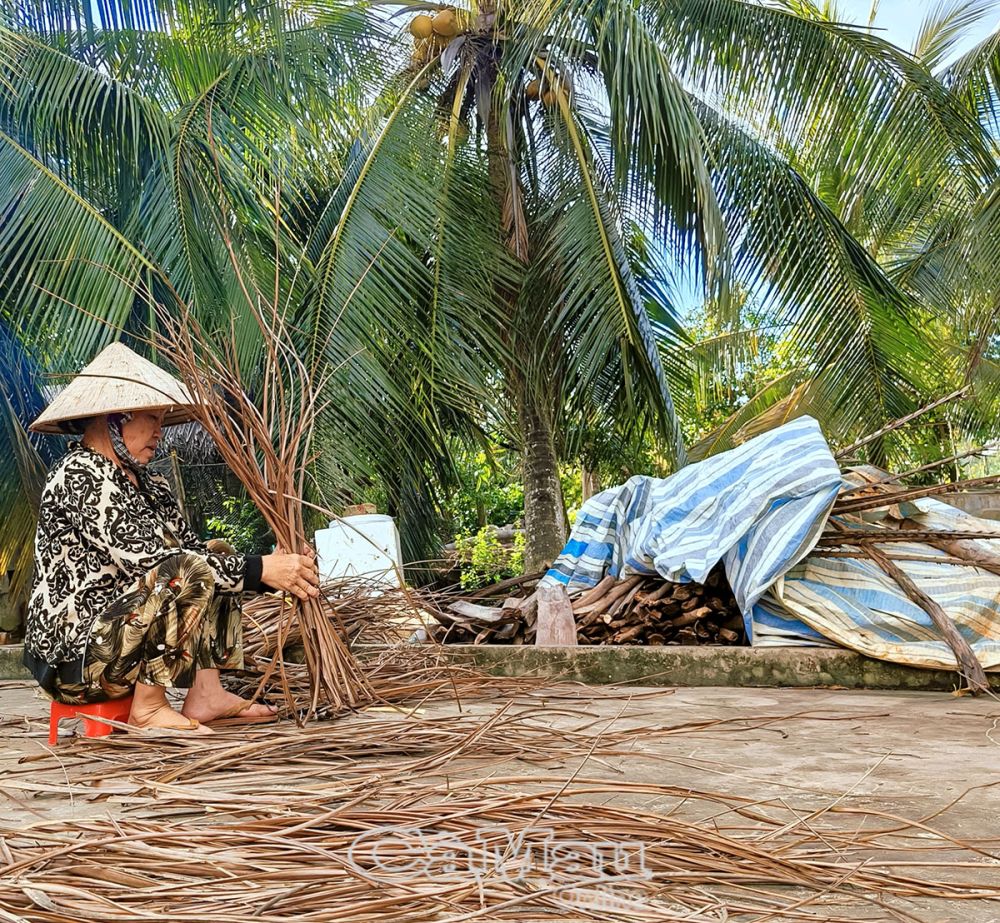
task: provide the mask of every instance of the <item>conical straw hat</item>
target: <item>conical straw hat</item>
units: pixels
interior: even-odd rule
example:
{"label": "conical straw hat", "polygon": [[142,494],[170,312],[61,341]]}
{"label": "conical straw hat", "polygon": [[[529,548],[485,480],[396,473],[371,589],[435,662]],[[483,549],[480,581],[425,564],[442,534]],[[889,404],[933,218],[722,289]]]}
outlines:
{"label": "conical straw hat", "polygon": [[30,427],[33,432],[58,434],[80,432],[79,422],[88,418],[112,413],[143,410],[166,411],[164,426],[186,422],[193,418],[194,402],[185,386],[171,375],[117,341],[109,345],[57,395]]}

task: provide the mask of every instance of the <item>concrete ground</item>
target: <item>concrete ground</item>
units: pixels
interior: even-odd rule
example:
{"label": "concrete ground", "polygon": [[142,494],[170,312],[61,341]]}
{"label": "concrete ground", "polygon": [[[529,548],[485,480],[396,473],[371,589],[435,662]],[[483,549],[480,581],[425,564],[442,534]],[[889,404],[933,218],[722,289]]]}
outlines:
{"label": "concrete ground", "polygon": [[[637,782],[651,781],[758,798],[783,800],[802,814],[835,804],[838,812],[854,808],[910,818],[928,817],[958,798],[957,803],[932,822],[934,827],[962,840],[995,840],[989,855],[974,855],[961,873],[964,880],[1000,887],[1000,810],[1000,701],[994,697],[958,698],[946,693],[867,691],[792,688],[763,689],[707,687],[674,689],[618,688],[615,699],[602,698],[599,690],[579,687],[576,701],[559,698],[554,723],[580,721],[582,714],[608,719],[594,729],[654,724],[671,725],[722,720],[730,723],[642,740],[632,754],[596,761],[588,773]],[[6,717],[19,716],[0,746],[0,792],[2,796],[4,771],[25,754],[37,753],[45,742],[47,705],[27,683],[0,684],[0,708]],[[947,902],[920,899],[901,904],[918,919],[946,923],[999,923],[1000,902],[979,901]],[[71,811],[65,798],[50,795],[31,798],[30,813],[13,801],[0,802],[0,819],[31,822],[47,816],[65,818],[91,809],[81,804]],[[426,708],[426,715],[454,713],[455,705],[443,702]],[[112,799],[94,808],[103,816],[125,810]],[[497,709],[497,703],[478,703],[472,712],[486,714]],[[844,824],[864,824],[857,814],[841,813]],[[558,770],[552,778],[566,778],[576,764]],[[635,802],[656,810],[664,807],[633,798]],[[554,772],[520,766],[519,771]],[[857,919],[887,919],[866,914]],[[578,718],[564,717],[576,708]]]}

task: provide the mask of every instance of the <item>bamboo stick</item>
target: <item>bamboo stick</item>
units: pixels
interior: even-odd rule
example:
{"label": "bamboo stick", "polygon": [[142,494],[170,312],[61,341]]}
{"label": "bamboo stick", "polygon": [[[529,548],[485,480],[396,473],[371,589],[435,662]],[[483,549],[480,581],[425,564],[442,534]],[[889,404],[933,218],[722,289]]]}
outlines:
{"label": "bamboo stick", "polygon": [[892,422],[846,447],[837,452],[835,456],[838,460],[850,456],[853,452],[867,444],[904,426],[928,412],[954,400],[962,396],[968,391],[970,386],[966,385],[954,391],[907,415]]}
{"label": "bamboo stick", "polygon": [[872,497],[861,497],[844,501],[838,500],[834,505],[833,514],[855,513],[860,511],[893,505],[924,497],[930,497],[959,492],[963,490],[990,487],[1000,484],[1000,475],[986,477],[921,487],[908,488],[892,492],[888,492]]}

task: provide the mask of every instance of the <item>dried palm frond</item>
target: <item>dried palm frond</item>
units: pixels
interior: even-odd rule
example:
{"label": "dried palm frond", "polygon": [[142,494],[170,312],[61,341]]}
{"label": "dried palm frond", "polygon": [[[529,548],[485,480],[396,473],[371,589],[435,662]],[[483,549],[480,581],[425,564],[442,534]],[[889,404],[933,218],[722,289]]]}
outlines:
{"label": "dried palm frond", "polygon": [[[660,689],[648,707],[620,722],[590,713],[595,697],[621,700],[620,718],[637,696],[634,690],[570,690],[551,685],[536,695],[515,695],[477,715],[360,712],[346,721],[317,723],[303,730],[278,726],[222,730],[215,738],[151,740],[136,733],[83,742],[32,758],[26,767],[4,772],[7,793],[75,798],[81,810],[73,818],[41,813],[28,824],[0,824],[0,917],[27,920],[346,920],[382,923],[476,920],[535,923],[539,920],[695,921],[915,919],[903,899],[963,901],[970,910],[1000,900],[1000,890],[984,870],[995,860],[998,841],[990,830],[970,842],[949,835],[942,809],[915,822],[832,794],[817,803],[814,790],[723,792],[617,774],[614,764],[644,755],[652,761],[663,738],[746,732],[747,724],[860,720],[857,714],[752,715],[664,724]],[[118,816],[88,816],[87,805],[107,805],[107,798],[119,800]]]}
{"label": "dried palm frond", "polygon": [[[160,325],[154,337],[157,349],[173,364],[195,401],[197,420],[210,435],[221,457],[238,477],[275,536],[279,547],[295,552],[308,548],[303,518],[303,500],[315,418],[321,407],[324,380],[315,380],[298,353],[289,327],[277,303],[247,293],[246,308],[258,326],[265,347],[255,377],[261,400],[254,401],[242,376],[236,336],[207,332],[184,304],[158,310]],[[372,690],[348,647],[344,626],[329,616],[318,598],[289,597],[288,613],[264,680],[277,668],[290,708],[301,707],[286,680],[281,655],[283,637],[292,623],[297,624],[310,679],[308,700],[302,709],[306,717],[314,715],[321,703],[336,712],[372,700]]]}
{"label": "dried palm frond", "polygon": [[[363,578],[346,578],[324,581],[320,588],[320,605],[332,624],[342,629],[351,642],[391,644],[407,638],[425,622],[426,604],[417,600],[413,593],[405,589],[388,587],[375,581]],[[286,626],[291,601],[279,594],[260,594],[243,603],[243,646],[245,658],[249,663],[258,664],[274,655],[279,638],[286,649],[302,646],[301,630],[297,620]]]}

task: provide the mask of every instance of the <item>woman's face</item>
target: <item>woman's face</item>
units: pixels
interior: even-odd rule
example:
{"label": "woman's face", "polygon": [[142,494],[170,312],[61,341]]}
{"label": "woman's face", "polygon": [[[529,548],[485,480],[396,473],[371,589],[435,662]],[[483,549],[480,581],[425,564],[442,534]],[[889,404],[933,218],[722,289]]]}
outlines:
{"label": "woman's face", "polygon": [[165,412],[140,411],[133,413],[131,419],[121,425],[122,438],[130,454],[143,465],[152,460],[162,435],[162,430]]}

